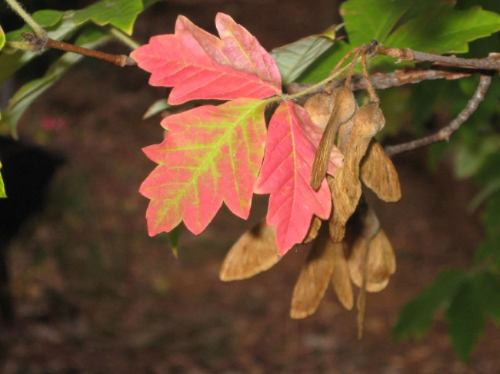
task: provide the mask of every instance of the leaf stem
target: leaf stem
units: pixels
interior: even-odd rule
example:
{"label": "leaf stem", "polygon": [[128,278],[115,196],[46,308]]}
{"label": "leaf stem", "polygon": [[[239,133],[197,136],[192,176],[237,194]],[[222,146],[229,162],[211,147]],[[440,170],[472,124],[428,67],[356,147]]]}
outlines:
{"label": "leaf stem", "polygon": [[113,27],[110,30],[110,32],[115,39],[116,39],[132,50],[134,50],[140,46],[140,43],[135,40],[119,30]]}
{"label": "leaf stem", "polygon": [[31,28],[38,38],[43,40],[47,38],[47,34],[45,30],[39,25],[29,13],[25,11],[21,4],[16,0],[5,0],[6,2],[19,17],[23,19],[26,24]]}
{"label": "leaf stem", "polygon": [[[284,98],[288,100],[293,100],[309,94],[313,92],[317,92],[320,89],[343,73],[351,64],[348,64],[331,73],[332,74],[323,80],[306,88],[303,90],[291,95],[284,95]],[[281,99],[281,97],[277,97],[274,101]]]}

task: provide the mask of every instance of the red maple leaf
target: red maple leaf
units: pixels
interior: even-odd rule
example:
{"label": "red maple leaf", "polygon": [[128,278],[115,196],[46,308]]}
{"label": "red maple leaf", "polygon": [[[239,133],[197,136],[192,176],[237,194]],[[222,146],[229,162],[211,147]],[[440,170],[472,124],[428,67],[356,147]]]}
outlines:
{"label": "red maple leaf", "polygon": [[304,128],[315,126],[304,109],[290,101],[285,101],[280,104],[270,121],[263,165],[255,189],[255,193],[270,193],[267,217],[267,223],[275,227],[278,245],[281,255],[285,254],[294,244],[302,242],[307,233],[313,214],[326,220],[329,216],[331,209],[331,195],[325,179],[317,192],[313,190],[309,183],[312,171],[312,167],[316,148],[306,136]]}
{"label": "red maple leaf", "polygon": [[218,211],[224,201],[232,212],[244,219],[248,217],[254,185],[263,157],[266,131],[264,115],[265,101],[252,99],[239,99],[217,106],[207,105],[167,117],[162,122],[162,126],[168,130],[162,143],[147,147],[143,150],[151,160],[159,164],[141,185],[140,192],[151,200],[146,215],[150,235],[172,230],[183,220],[187,228],[195,234],[202,232]]}
{"label": "red maple leaf", "polygon": [[227,15],[218,12],[216,19],[216,25],[220,35],[220,39],[198,27],[185,17],[179,16],[176,21],[175,34],[160,35],[152,37],[147,44],[136,49],[131,55],[141,68],[151,73],[150,85],[173,87],[168,102],[174,105],[197,99],[212,99],[229,100],[239,98],[263,98],[272,96],[281,92],[281,78],[276,63],[253,35]]}

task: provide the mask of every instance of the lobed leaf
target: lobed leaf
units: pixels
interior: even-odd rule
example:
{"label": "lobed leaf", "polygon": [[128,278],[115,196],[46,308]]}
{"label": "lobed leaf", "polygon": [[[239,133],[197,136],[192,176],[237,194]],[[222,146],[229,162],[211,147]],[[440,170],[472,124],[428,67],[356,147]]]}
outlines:
{"label": "lobed leaf", "polygon": [[209,105],[198,107],[188,111],[166,117],[162,122],[162,126],[168,130],[164,142],[144,148],[146,155],[158,165],[142,184],[139,192],[151,200],[146,215],[150,235],[172,230],[183,220],[187,228],[195,234],[199,234],[213,218],[224,200],[230,210],[239,217],[246,219],[249,213],[253,189],[262,160],[266,133],[264,115],[265,101],[252,99],[239,99],[217,106]]}
{"label": "lobed leaf", "polygon": [[294,244],[302,242],[307,234],[313,215],[325,219],[329,217],[331,209],[331,198],[327,183],[324,180],[318,192],[314,191],[309,184],[315,152],[315,147],[304,134],[304,125],[311,126],[306,110],[290,101],[283,101],[272,116],[269,126],[264,161],[255,190],[256,193],[264,194],[269,192],[270,196],[267,217],[267,223],[276,228],[277,243],[281,255],[285,254]]}
{"label": "lobed leaf", "polygon": [[160,35],[151,38],[147,44],[136,49],[131,55],[141,68],[151,73],[149,83],[154,86],[174,87],[168,99],[169,104],[175,105],[196,99],[211,99],[228,100],[240,98],[265,98],[281,92],[281,82],[278,70],[273,60],[252,35],[228,16],[219,12],[216,21],[221,39],[215,37],[192,23],[186,17],[180,16],[176,20],[175,34]]}
{"label": "lobed leaf", "polygon": [[290,83],[294,81],[321,55],[335,43],[335,27],[331,27],[323,33],[306,37],[289,44],[273,49],[271,53],[275,60],[279,69],[284,84]]}
{"label": "lobed leaf", "polygon": [[76,24],[80,25],[90,20],[100,26],[104,26],[110,24],[131,36],[135,22],[138,16],[143,10],[143,5],[142,0],[102,0],[88,6],[88,7],[75,11],[74,18]]}

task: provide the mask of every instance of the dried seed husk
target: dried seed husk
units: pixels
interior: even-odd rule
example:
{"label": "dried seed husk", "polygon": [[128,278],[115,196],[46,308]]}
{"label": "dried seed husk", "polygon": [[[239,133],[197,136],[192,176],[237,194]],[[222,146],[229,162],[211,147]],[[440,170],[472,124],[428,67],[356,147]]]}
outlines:
{"label": "dried seed husk", "polygon": [[281,257],[279,256],[274,229],[263,222],[261,222],[243,234],[231,248],[225,258],[221,267],[219,274],[220,281],[229,281],[240,280],[252,277],[257,274],[269,269],[279,261]]}
{"label": "dried seed husk", "polygon": [[312,220],[310,225],[309,230],[303,242],[305,244],[306,244],[314,240],[317,236],[322,224],[322,220],[318,217],[314,216]]}
{"label": "dried seed husk", "polygon": [[332,285],[340,302],[347,310],[351,310],[353,306],[353,291],[348,266],[347,260],[344,253],[344,242],[339,243],[334,243],[333,247],[334,255],[334,266],[332,276]]}
{"label": "dried seed husk", "polygon": [[377,103],[370,103],[358,109],[354,115],[352,127],[344,156],[344,164],[335,177],[327,177],[332,195],[333,205],[333,213],[331,218],[333,227],[345,226],[346,222],[354,212],[358,204],[361,195],[360,168],[360,164],[374,135],[383,128],[385,121],[382,111]]}
{"label": "dried seed husk", "polygon": [[331,152],[333,148],[336,135],[340,125],[353,117],[356,108],[356,104],[354,96],[350,88],[344,86],[335,90],[333,94],[333,100],[334,102],[332,111],[316,152],[312,170],[311,185],[313,189],[318,190],[327,172]]}
{"label": "dried seed husk", "polygon": [[334,103],[334,97],[335,91],[331,93],[321,92],[312,96],[308,98],[304,104],[304,108],[309,115],[310,118],[314,124],[323,129],[325,128],[331,115]]}
{"label": "dried seed husk", "polygon": [[332,217],[329,222],[329,233],[330,237],[333,242],[340,242],[344,239],[345,235],[346,227],[341,223],[333,218],[336,215],[334,214],[333,213]]}
{"label": "dried seed husk", "polygon": [[361,178],[364,184],[369,188],[382,200],[388,202],[395,202],[401,200],[401,189],[398,174],[392,161],[387,155],[380,144],[376,142],[372,142],[361,165]]}
{"label": "dried seed husk", "polygon": [[382,290],[387,286],[390,276],[396,271],[396,265],[394,251],[384,231],[380,229],[377,234],[371,240],[367,237],[361,236],[354,243],[350,257],[348,261],[349,271],[352,282],[357,286],[361,288],[363,284],[363,264],[364,256],[367,256],[366,263],[366,291],[371,292],[378,292]]}
{"label": "dried seed husk", "polygon": [[321,230],[302,268],[294,288],[292,297],[290,313],[291,318],[296,319],[302,319],[314,313],[317,309],[325,293],[331,278],[334,266],[334,251],[333,244],[325,230]]}

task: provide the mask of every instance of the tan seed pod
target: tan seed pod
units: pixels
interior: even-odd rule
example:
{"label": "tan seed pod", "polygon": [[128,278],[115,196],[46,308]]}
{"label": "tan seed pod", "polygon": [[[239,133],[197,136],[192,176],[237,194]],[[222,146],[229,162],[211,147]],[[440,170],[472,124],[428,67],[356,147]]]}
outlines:
{"label": "tan seed pod", "polygon": [[304,104],[304,108],[308,114],[313,123],[319,127],[324,129],[326,126],[330,117],[333,108],[334,102],[333,96],[335,92],[331,93],[321,92],[308,98]]}
{"label": "tan seed pod", "polygon": [[352,249],[351,255],[348,261],[349,271],[352,281],[356,286],[361,288],[363,283],[363,265],[364,257],[367,256],[366,263],[366,290],[369,292],[378,292],[382,290],[387,286],[390,276],[396,271],[396,265],[394,251],[384,231],[380,230],[371,240],[363,236],[359,237],[355,242]]}
{"label": "tan seed pod", "polygon": [[334,207],[333,211],[332,218],[336,225],[344,226],[357,207],[361,193],[360,170],[360,164],[374,135],[383,128],[385,121],[383,114],[379,107],[378,103],[369,103],[356,111],[353,120],[354,124],[351,130],[349,139],[344,156],[344,164],[335,177],[329,177],[328,180],[331,192]]}
{"label": "tan seed pod", "polygon": [[220,281],[231,281],[249,278],[270,268],[277,263],[280,259],[276,242],[274,229],[263,222],[261,222],[243,234],[231,248],[225,258],[221,267],[219,274]]}
{"label": "tan seed pod", "polygon": [[329,240],[328,235],[323,229],[316,240],[299,275],[293,291],[290,313],[291,318],[296,319],[301,319],[315,313],[324,295],[330,281],[332,275],[334,264],[334,249],[331,240]]}
{"label": "tan seed pod", "polygon": [[351,90],[344,86],[335,90],[333,94],[333,100],[334,102],[332,111],[322,136],[320,143],[316,152],[312,170],[311,185],[313,189],[318,190],[325,176],[327,171],[331,153],[333,148],[336,134],[340,125],[353,117],[356,108],[356,104],[354,96]]}
{"label": "tan seed pod", "polygon": [[336,216],[333,213],[332,217],[329,222],[329,231],[330,237],[333,242],[340,242],[344,239],[346,227],[340,222],[332,218]]}
{"label": "tan seed pod", "polygon": [[332,284],[335,291],[340,302],[347,310],[351,310],[353,307],[353,291],[350,277],[349,273],[348,264],[344,252],[344,243],[336,243],[333,245],[334,257],[334,266],[332,276]]}
{"label": "tan seed pod", "polygon": [[309,230],[303,242],[305,244],[306,244],[314,240],[317,236],[322,224],[322,220],[318,217],[314,216],[312,220],[310,225]]}
{"label": "tan seed pod", "polygon": [[362,163],[361,168],[361,178],[364,184],[369,188],[382,200],[388,202],[395,202],[401,200],[401,189],[398,174],[392,161],[387,155],[380,144],[376,142],[372,142]]}

